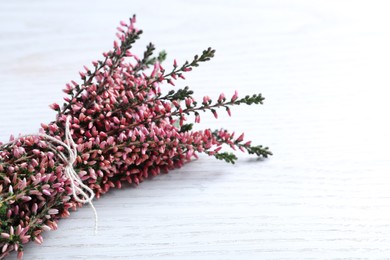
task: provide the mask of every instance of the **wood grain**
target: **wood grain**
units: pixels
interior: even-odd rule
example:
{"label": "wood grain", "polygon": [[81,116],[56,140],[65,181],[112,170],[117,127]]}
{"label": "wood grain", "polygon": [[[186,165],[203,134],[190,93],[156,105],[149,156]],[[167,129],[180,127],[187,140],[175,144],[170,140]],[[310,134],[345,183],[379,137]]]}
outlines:
{"label": "wood grain", "polygon": [[256,143],[269,145],[276,155],[270,160],[260,161],[245,155],[240,155],[240,161],[233,166],[204,157],[166,175],[159,176],[135,188],[129,187],[109,193],[95,203],[99,216],[99,231],[97,237],[93,233],[93,211],[84,207],[59,223],[59,230],[45,233],[43,246],[29,244],[25,249],[25,259],[390,259],[390,253],[390,184],[389,171],[390,126],[388,122],[389,101],[390,37],[388,6],[385,1],[283,1],[180,1],[176,0],[162,1],[33,1],[0,1],[0,141],[6,141],[10,134],[35,133],[41,122],[49,122],[56,116],[48,108],[48,104],[61,101],[63,84],[72,79],[77,79],[78,71],[111,47],[117,23],[135,13],[145,34],[135,48],[139,54],[150,40],[169,53],[168,65],[175,58],[182,61],[210,46],[217,49],[216,58],[188,75],[188,81],[180,83],[190,85],[199,97],[205,94],[216,96],[222,91],[230,95],[237,89],[242,95],[260,91],[267,98],[264,107],[240,107],[233,110],[233,118],[229,119],[224,115],[217,121],[207,116],[202,118],[203,127],[224,127],[242,132]]}

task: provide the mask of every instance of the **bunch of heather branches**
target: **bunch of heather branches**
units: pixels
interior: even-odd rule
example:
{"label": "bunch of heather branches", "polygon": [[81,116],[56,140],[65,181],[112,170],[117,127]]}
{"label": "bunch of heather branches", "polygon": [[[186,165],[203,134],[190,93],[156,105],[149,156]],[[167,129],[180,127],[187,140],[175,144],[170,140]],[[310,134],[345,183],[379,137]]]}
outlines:
{"label": "bunch of heather branches", "polygon": [[[246,104],[262,104],[264,99],[260,94],[240,98],[236,92],[229,99],[222,93],[215,101],[206,95],[199,103],[193,99],[193,92],[188,87],[161,92],[160,86],[167,83],[174,86],[176,80],[185,78],[185,74],[201,63],[210,60],[216,52],[210,47],[192,60],[179,65],[175,60],[171,70],[165,70],[161,65],[166,55],[163,51],[154,56],[155,47],[149,43],[141,59],[130,51],[133,44],[140,36],[142,32],[134,27],[135,15],[127,22],[121,22],[111,51],[104,53],[102,60],[92,62],[91,68],[84,66],[84,71],[80,72],[81,82],[70,82],[63,91],[67,94],[64,105],[52,104],[51,108],[58,112],[55,122],[42,125],[41,133],[51,136],[61,141],[65,141],[65,122],[70,118],[70,131],[72,138],[77,145],[77,157],[73,166],[83,183],[93,190],[97,198],[114,187],[120,188],[123,183],[139,183],[149,176],[154,176],[181,166],[199,153],[204,153],[233,164],[237,158],[233,153],[223,152],[222,148],[226,145],[234,150],[238,149],[262,157],[272,155],[267,147],[252,145],[250,141],[244,141],[244,134],[237,136],[233,133],[223,129],[194,131],[187,118],[195,118],[194,123],[200,123],[200,113],[209,111],[218,118],[217,109],[223,108],[230,115],[231,106]],[[20,259],[23,255],[23,245],[31,241],[42,243],[41,233],[46,230],[56,229],[58,219],[69,216],[70,212],[83,204],[74,198],[71,181],[64,173],[65,166],[58,153],[66,153],[65,146],[55,145],[39,135],[16,138],[11,137],[11,143],[3,144],[0,149],[0,259],[16,250]]]}

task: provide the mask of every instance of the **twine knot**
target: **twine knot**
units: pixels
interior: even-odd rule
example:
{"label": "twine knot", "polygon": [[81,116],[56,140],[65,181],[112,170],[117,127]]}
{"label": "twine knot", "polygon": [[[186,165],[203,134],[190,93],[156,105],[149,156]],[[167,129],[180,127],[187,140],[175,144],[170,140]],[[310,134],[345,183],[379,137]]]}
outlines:
{"label": "twine knot", "polygon": [[[95,234],[97,234],[98,222],[98,217],[96,209],[91,201],[95,198],[95,194],[93,190],[83,183],[80,177],[75,170],[73,166],[77,158],[77,146],[72,137],[70,130],[70,121],[71,117],[69,115],[66,120],[65,129],[65,142],[57,139],[49,135],[40,133],[36,134],[31,134],[20,136],[14,140],[8,143],[2,145],[3,147],[14,144],[17,141],[22,138],[36,136],[38,136],[50,141],[47,144],[49,149],[51,150],[60,158],[64,165],[64,174],[70,181],[72,193],[75,200],[76,201],[84,204],[89,203],[94,213],[95,219]],[[62,146],[66,149],[68,156],[66,156],[63,152],[58,150],[53,144],[57,144]]]}

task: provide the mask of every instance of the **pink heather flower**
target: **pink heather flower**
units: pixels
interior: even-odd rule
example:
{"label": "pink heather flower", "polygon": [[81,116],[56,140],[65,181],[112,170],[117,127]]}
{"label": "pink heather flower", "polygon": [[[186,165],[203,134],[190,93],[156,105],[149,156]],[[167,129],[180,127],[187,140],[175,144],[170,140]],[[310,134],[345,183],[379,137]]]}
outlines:
{"label": "pink heather flower", "polygon": [[192,98],[186,98],[185,101],[187,107],[191,107],[191,106],[193,102]]}
{"label": "pink heather flower", "polygon": [[179,108],[180,106],[180,104],[175,100],[173,100],[172,103],[176,108]]}
{"label": "pink heather flower", "polygon": [[134,55],[132,55],[137,62],[141,61],[140,60],[138,56],[133,54]]}
{"label": "pink heather flower", "polygon": [[59,213],[58,209],[50,209],[48,212],[49,215],[55,215]]}
{"label": "pink heather flower", "polygon": [[25,202],[32,200],[33,199],[29,196],[22,196],[22,198],[21,199]]}
{"label": "pink heather flower", "polygon": [[36,236],[34,239],[34,241],[38,244],[42,244],[43,240],[41,236]]}
{"label": "pink heather flower", "polygon": [[48,189],[44,189],[43,188],[42,193],[48,196],[52,195],[51,194],[50,191],[46,190]]}
{"label": "pink heather flower", "polygon": [[221,93],[218,99],[218,102],[222,102],[225,101],[225,97],[224,93]]}
{"label": "pink heather flower", "polygon": [[195,118],[195,123],[200,123],[200,115],[196,115]]}
{"label": "pink heather flower", "polygon": [[219,152],[222,148],[223,147],[219,147],[214,150],[215,153]]}
{"label": "pink heather flower", "polygon": [[49,105],[50,108],[54,110],[59,110],[60,108],[60,106],[56,103],[52,103],[54,104]]}
{"label": "pink heather flower", "polygon": [[37,160],[33,158],[33,160],[32,158],[30,162],[33,167],[35,167],[39,165],[39,164]]}
{"label": "pink heather flower", "polygon": [[176,68],[177,67],[177,63],[176,59],[174,59],[173,66],[174,67]]}
{"label": "pink heather flower", "polygon": [[65,94],[69,94],[73,91],[73,87],[68,83],[68,85],[67,83],[65,89],[63,89],[63,92],[67,93]]}
{"label": "pink heather flower", "polygon": [[236,140],[236,142],[240,142],[243,141],[244,137],[244,133],[242,133]]}
{"label": "pink heather flower", "polygon": [[111,145],[114,143],[114,139],[111,135],[109,138],[108,136],[107,142],[110,146]]}
{"label": "pink heather flower", "polygon": [[114,116],[113,119],[113,120],[115,124],[119,124],[120,123],[120,119],[119,121],[118,117]]}
{"label": "pink heather flower", "polygon": [[75,104],[71,106],[74,111],[78,111],[81,110],[82,106],[79,104]]}
{"label": "pink heather flower", "polygon": [[156,76],[159,70],[159,67],[158,62],[154,64],[153,70],[150,77],[153,78]]}
{"label": "pink heather flower", "polygon": [[31,236],[29,235],[25,235],[20,237],[20,241],[23,243],[21,244],[25,244],[30,240]]}
{"label": "pink heather flower", "polygon": [[119,45],[117,41],[115,41],[114,40],[113,45],[115,49],[119,48]]}
{"label": "pink heather flower", "polygon": [[167,82],[173,86],[175,86],[175,85],[172,80],[168,79]]}
{"label": "pink heather flower", "polygon": [[218,115],[216,111],[214,110],[212,110],[212,112],[215,118],[218,119]]}
{"label": "pink heather flower", "polygon": [[49,231],[52,229],[47,225],[42,225],[42,229],[45,231]]}
{"label": "pink heather flower", "polygon": [[238,93],[236,90],[235,92],[231,99],[231,102],[233,102],[238,99]]}
{"label": "pink heather flower", "polygon": [[20,235],[22,230],[22,229],[21,225],[18,225],[17,228],[15,235],[16,233],[16,235]]}
{"label": "pink heather flower", "polygon": [[231,116],[231,111],[229,107],[227,107],[226,110],[229,116]]}
{"label": "pink heather flower", "polygon": [[1,233],[1,237],[7,239],[10,237],[10,234],[6,233]]}
{"label": "pink heather flower", "polygon": [[35,203],[32,205],[32,211],[35,215],[37,213],[38,205],[39,204]]}
{"label": "pink heather flower", "polygon": [[211,100],[209,96],[204,96],[203,99],[203,103],[204,105],[208,105],[210,101]]}
{"label": "pink heather flower", "polygon": [[2,248],[2,253],[6,252],[8,248],[9,244],[7,243],[5,243]]}
{"label": "pink heather flower", "polygon": [[17,158],[21,156],[25,151],[23,147],[15,147],[13,151],[14,156]]}

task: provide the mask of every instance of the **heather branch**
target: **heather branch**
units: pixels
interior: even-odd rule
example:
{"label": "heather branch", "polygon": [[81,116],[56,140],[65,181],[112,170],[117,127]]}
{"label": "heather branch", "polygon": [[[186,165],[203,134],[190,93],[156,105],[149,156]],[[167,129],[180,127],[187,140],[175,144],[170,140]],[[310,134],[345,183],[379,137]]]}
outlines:
{"label": "heather branch", "polygon": [[[126,34],[124,39],[122,39],[120,46],[115,46],[113,51],[104,54],[105,58],[104,61],[98,61],[99,66],[95,66],[95,70],[92,74],[88,69],[87,72],[88,78],[84,73],[80,73],[81,78],[83,81],[82,87],[75,85],[77,93],[72,96],[72,100],[79,97],[87,87],[91,85],[93,81],[96,76],[97,72],[104,68],[105,66],[109,66],[111,68],[110,75],[112,74],[114,70],[118,65],[122,58],[123,58],[127,55],[127,51],[132,48],[132,44],[136,42],[140,37],[142,30],[133,30]],[[69,102],[68,104],[63,107],[62,111],[58,110],[59,114],[64,114],[66,110],[70,108],[73,102]],[[99,85],[102,86],[98,90],[98,94],[101,94],[104,89],[105,82]],[[111,62],[111,64],[108,64],[109,59]],[[135,15],[134,15],[132,19],[135,19]],[[86,105],[87,108],[90,105]]]}
{"label": "heather branch", "polygon": [[[215,108],[223,107],[228,108],[229,106],[245,104],[251,105],[252,104],[263,104],[264,99],[260,94],[256,94],[252,96],[247,96],[241,99],[233,99],[229,101],[221,101],[216,103],[212,105],[210,100],[207,102],[203,102],[201,106],[195,107],[197,103],[193,103],[194,106],[191,106],[184,109],[178,107],[174,112],[161,114],[150,118],[150,122],[157,122],[164,118],[171,118],[175,116],[182,116],[185,114],[189,115],[191,113],[196,113],[199,111],[204,111],[209,110],[215,113]],[[119,132],[129,129],[133,128],[140,125],[144,125],[145,123],[143,120],[142,122],[138,122],[130,124],[124,127],[119,129]],[[110,135],[117,133],[117,129],[114,129],[110,131],[107,133]],[[185,98],[182,95],[181,98]]]}

